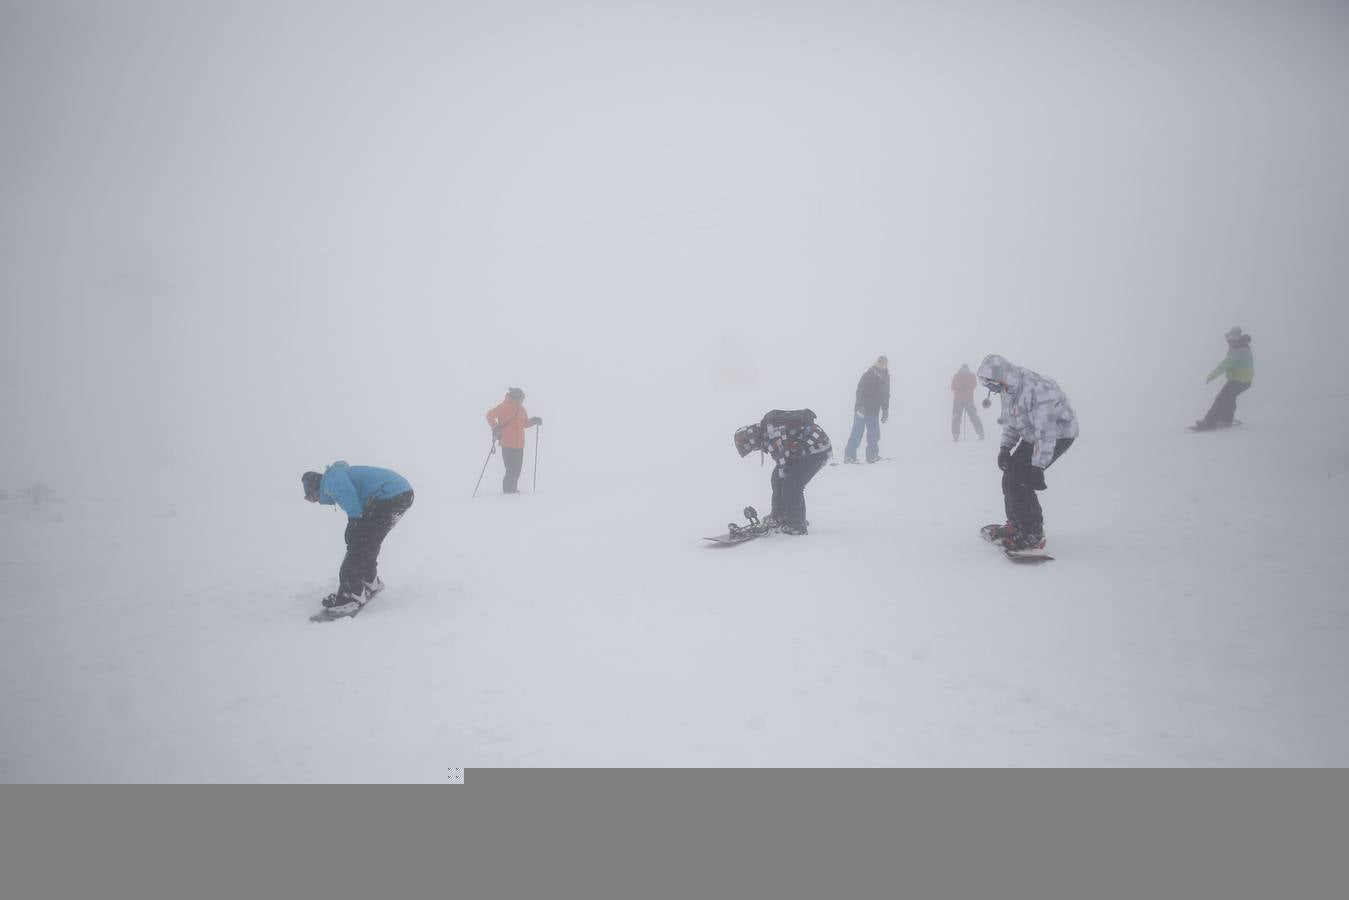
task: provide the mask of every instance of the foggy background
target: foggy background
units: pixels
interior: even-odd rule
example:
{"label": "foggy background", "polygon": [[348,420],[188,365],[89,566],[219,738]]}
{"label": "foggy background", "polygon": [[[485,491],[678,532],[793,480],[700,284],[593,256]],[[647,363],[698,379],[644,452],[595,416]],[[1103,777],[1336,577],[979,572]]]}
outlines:
{"label": "foggy background", "polygon": [[1181,428],[1204,413],[1219,384],[1203,385],[1234,323],[1253,333],[1258,376],[1238,415],[1296,426],[1343,410],[1349,230],[1349,3],[909,3],[855,2],[396,3],[4,2],[0,5],[0,374],[2,489],[36,483],[112,497],[185,489],[224,508],[248,496],[300,497],[299,473],[341,459],[399,469],[425,494],[468,494],[491,441],[482,416],[512,384],[525,388],[529,413],[545,417],[539,489],[580,489],[615,475],[659,478],[678,491],[684,462],[732,467],[731,431],[773,407],[813,407],[842,451],[857,378],[879,353],[890,356],[894,391],[885,453],[903,458],[903,440],[949,440],[950,375],[993,351],[1058,380],[1079,412],[1084,440],[1128,438],[1140,428]]}

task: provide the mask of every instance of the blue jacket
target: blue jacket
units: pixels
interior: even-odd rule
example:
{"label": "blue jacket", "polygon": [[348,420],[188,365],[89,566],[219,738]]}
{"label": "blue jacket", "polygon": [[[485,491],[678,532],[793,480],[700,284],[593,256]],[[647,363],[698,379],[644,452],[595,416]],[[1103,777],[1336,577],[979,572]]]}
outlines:
{"label": "blue jacket", "polygon": [[407,480],[391,470],[365,466],[349,466],[347,462],[339,460],[326,469],[319,486],[319,503],[327,505],[338,505],[352,518],[360,518],[371,501],[387,499],[411,491],[411,486]]}

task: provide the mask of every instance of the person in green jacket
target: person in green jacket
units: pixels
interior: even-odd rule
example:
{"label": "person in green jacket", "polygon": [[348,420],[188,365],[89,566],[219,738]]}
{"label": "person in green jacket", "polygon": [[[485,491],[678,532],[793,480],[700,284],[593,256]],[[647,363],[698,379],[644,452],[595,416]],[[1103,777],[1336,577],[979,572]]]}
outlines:
{"label": "person in green jacket", "polygon": [[1243,333],[1241,327],[1234,327],[1225,335],[1230,349],[1225,358],[1209,375],[1206,381],[1210,382],[1224,373],[1227,379],[1205,417],[1195,423],[1202,428],[1220,427],[1232,425],[1235,413],[1237,396],[1251,387],[1254,374],[1253,354],[1250,348],[1251,336]]}

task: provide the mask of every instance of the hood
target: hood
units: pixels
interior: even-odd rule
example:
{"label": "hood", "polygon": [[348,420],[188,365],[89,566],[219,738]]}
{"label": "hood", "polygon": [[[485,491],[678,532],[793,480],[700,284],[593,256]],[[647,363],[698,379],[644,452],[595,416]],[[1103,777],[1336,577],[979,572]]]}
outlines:
{"label": "hood", "polygon": [[977,377],[982,381],[986,379],[999,382],[1006,385],[1009,393],[1014,391],[1020,385],[1022,380],[1021,369],[1002,356],[990,353],[981,363],[977,372]]}
{"label": "hood", "polygon": [[751,452],[764,449],[765,436],[764,427],[760,422],[738,428],[734,436],[734,443],[738,453],[743,458]]}

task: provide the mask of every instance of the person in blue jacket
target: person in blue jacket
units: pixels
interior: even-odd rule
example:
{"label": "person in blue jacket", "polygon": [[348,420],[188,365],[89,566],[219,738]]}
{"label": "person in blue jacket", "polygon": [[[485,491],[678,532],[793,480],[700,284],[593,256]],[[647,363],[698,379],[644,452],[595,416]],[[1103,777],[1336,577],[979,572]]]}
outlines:
{"label": "person in blue jacket", "polygon": [[410,483],[397,473],[387,469],[365,466],[349,466],[347,462],[339,460],[326,468],[323,474],[312,471],[302,474],[305,500],[340,507],[348,516],[345,538],[347,550],[339,572],[339,589],[321,602],[333,615],[347,615],[357,611],[385,586],[377,575],[377,560],[384,538],[413,503],[414,495]]}

